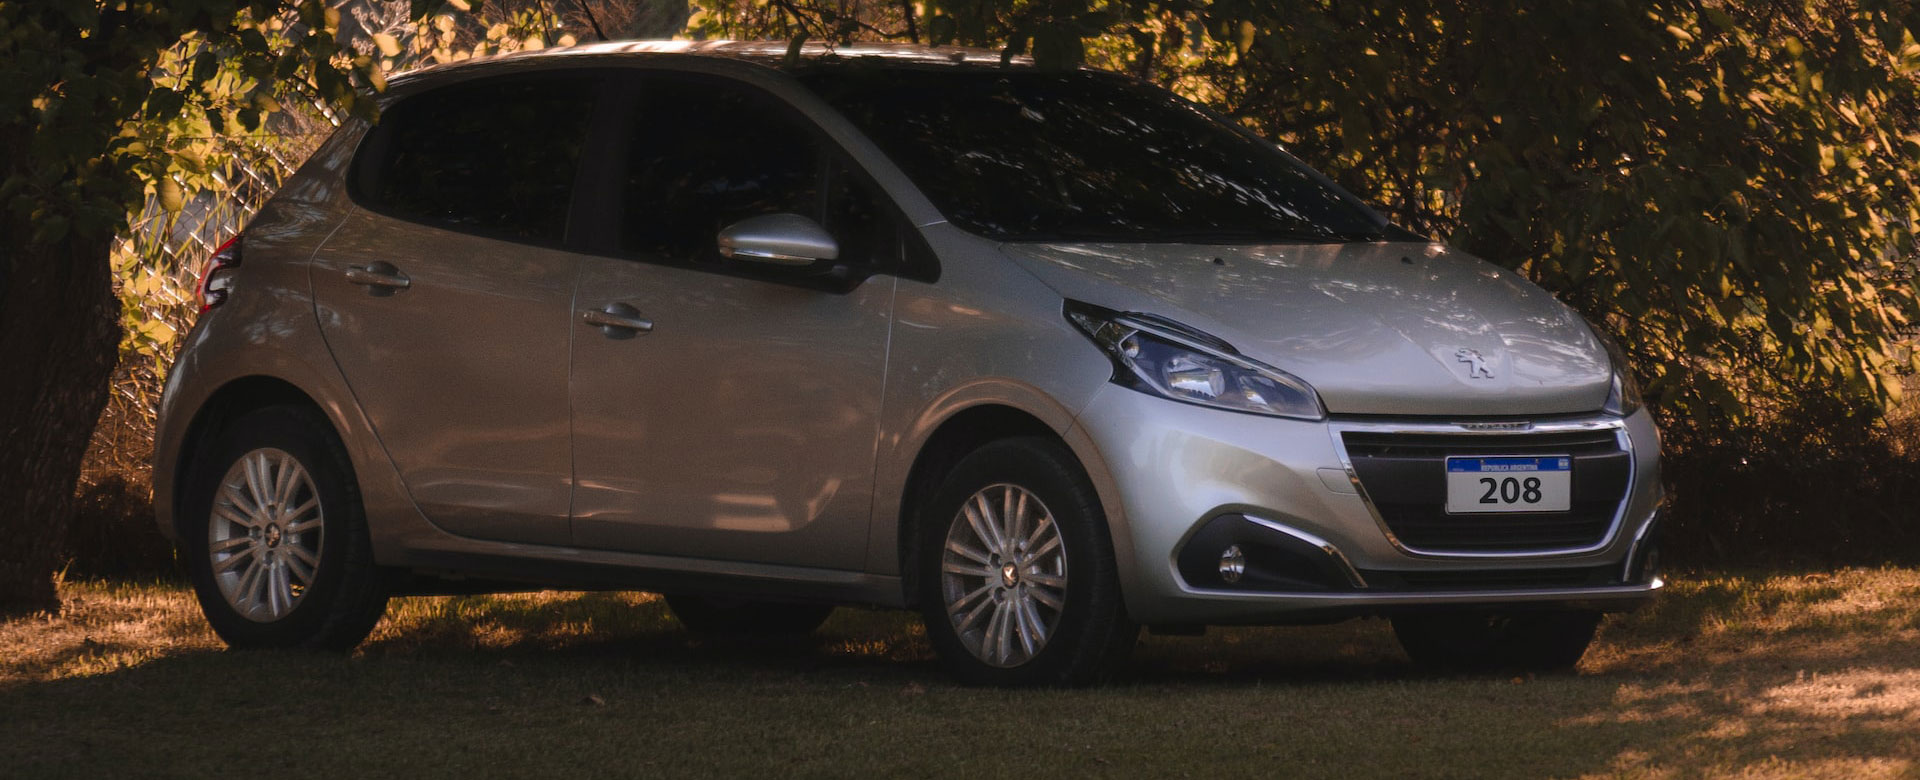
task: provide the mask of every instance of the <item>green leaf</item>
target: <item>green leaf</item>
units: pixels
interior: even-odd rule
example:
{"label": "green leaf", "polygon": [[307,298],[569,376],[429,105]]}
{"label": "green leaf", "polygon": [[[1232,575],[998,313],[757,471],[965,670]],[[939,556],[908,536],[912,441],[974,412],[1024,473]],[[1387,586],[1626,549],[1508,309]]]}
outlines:
{"label": "green leaf", "polygon": [[250,28],[241,31],[238,36],[239,42],[243,51],[251,53],[265,53],[271,50],[265,38],[257,29]]}
{"label": "green leaf", "polygon": [[217,56],[210,50],[200,52],[194,59],[192,70],[192,80],[197,83],[202,83],[212,78],[218,69],[219,61]]}
{"label": "green leaf", "polygon": [[170,214],[177,214],[184,208],[184,193],[178,182],[170,177],[163,177],[156,183],[156,193],[160,205],[164,211]]}
{"label": "green leaf", "polygon": [[148,118],[161,121],[170,120],[178,116],[186,100],[186,95],[166,87],[161,87],[153,90],[149,95],[146,102],[145,111]]}
{"label": "green leaf", "polygon": [[372,37],[378,49],[384,57],[397,57],[402,51],[398,41],[393,35],[385,33],[376,33]]}

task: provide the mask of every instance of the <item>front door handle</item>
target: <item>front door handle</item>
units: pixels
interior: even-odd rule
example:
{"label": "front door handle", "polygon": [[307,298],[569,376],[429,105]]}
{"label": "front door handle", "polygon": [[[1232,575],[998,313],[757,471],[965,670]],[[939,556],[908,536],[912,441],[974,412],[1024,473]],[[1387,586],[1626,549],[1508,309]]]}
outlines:
{"label": "front door handle", "polygon": [[641,317],[639,311],[629,304],[616,302],[607,305],[604,309],[582,311],[582,319],[587,324],[599,327],[605,336],[618,339],[631,338],[635,335],[652,332],[653,324],[650,320]]}
{"label": "front door handle", "polygon": [[363,266],[349,266],[344,274],[350,283],[367,287],[369,294],[376,296],[386,296],[410,287],[411,280],[394,265],[381,261],[377,261]]}

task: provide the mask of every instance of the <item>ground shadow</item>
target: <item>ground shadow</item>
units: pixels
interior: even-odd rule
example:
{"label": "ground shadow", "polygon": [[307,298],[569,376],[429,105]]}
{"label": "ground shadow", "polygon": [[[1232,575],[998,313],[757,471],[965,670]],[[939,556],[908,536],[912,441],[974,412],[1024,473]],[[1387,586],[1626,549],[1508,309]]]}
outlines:
{"label": "ground shadow", "polygon": [[[613,593],[397,601],[388,623],[355,655],[181,649],[105,673],[0,686],[0,751],[21,776],[125,771],[201,776],[242,757],[258,771],[460,774],[707,775],[773,771],[805,775],[997,775],[1068,771],[1094,775],[1283,774],[1294,776],[1572,776],[1589,774],[1730,773],[1854,776],[1911,774],[1920,761],[1920,669],[1909,602],[1860,601],[1849,587],[1811,583],[1780,595],[1702,586],[1696,599],[1614,622],[1580,673],[1561,676],[1437,676],[1412,667],[1381,620],[1302,628],[1215,630],[1202,637],[1145,636],[1120,681],[1091,690],[1009,692],[955,687],[942,675],[913,619],[900,611],[842,610],[815,636],[784,640],[703,637],[687,633],[651,597]],[[63,659],[131,651],[117,643],[65,648]],[[250,751],[248,745],[289,744],[298,750]]]}

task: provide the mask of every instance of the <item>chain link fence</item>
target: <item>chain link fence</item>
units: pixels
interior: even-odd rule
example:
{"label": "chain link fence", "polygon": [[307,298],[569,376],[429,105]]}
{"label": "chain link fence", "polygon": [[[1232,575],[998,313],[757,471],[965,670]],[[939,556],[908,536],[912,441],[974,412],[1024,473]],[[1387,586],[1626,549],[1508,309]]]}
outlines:
{"label": "chain link fence", "polygon": [[332,129],[334,118],[317,110],[275,124],[277,132],[217,139],[219,159],[209,185],[190,192],[179,211],[167,212],[157,195],[150,196],[111,249],[116,293],[122,306],[123,339],[109,399],[96,426],[79,482],[77,512],[69,524],[68,577],[154,577],[174,574],[172,550],[154,523],[150,478],[157,405],[175,354],[199,313],[198,284],[207,262],[217,248],[242,230]]}

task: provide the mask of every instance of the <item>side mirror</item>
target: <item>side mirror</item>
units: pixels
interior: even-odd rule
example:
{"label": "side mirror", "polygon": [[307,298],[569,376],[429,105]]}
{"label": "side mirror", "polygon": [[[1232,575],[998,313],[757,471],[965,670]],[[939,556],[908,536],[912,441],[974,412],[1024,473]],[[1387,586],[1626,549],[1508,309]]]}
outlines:
{"label": "side mirror", "polygon": [[828,270],[839,255],[839,247],[834,238],[821,226],[807,217],[790,213],[777,213],[752,217],[737,222],[721,230],[717,238],[719,253],[724,257],[792,269],[810,269]]}

